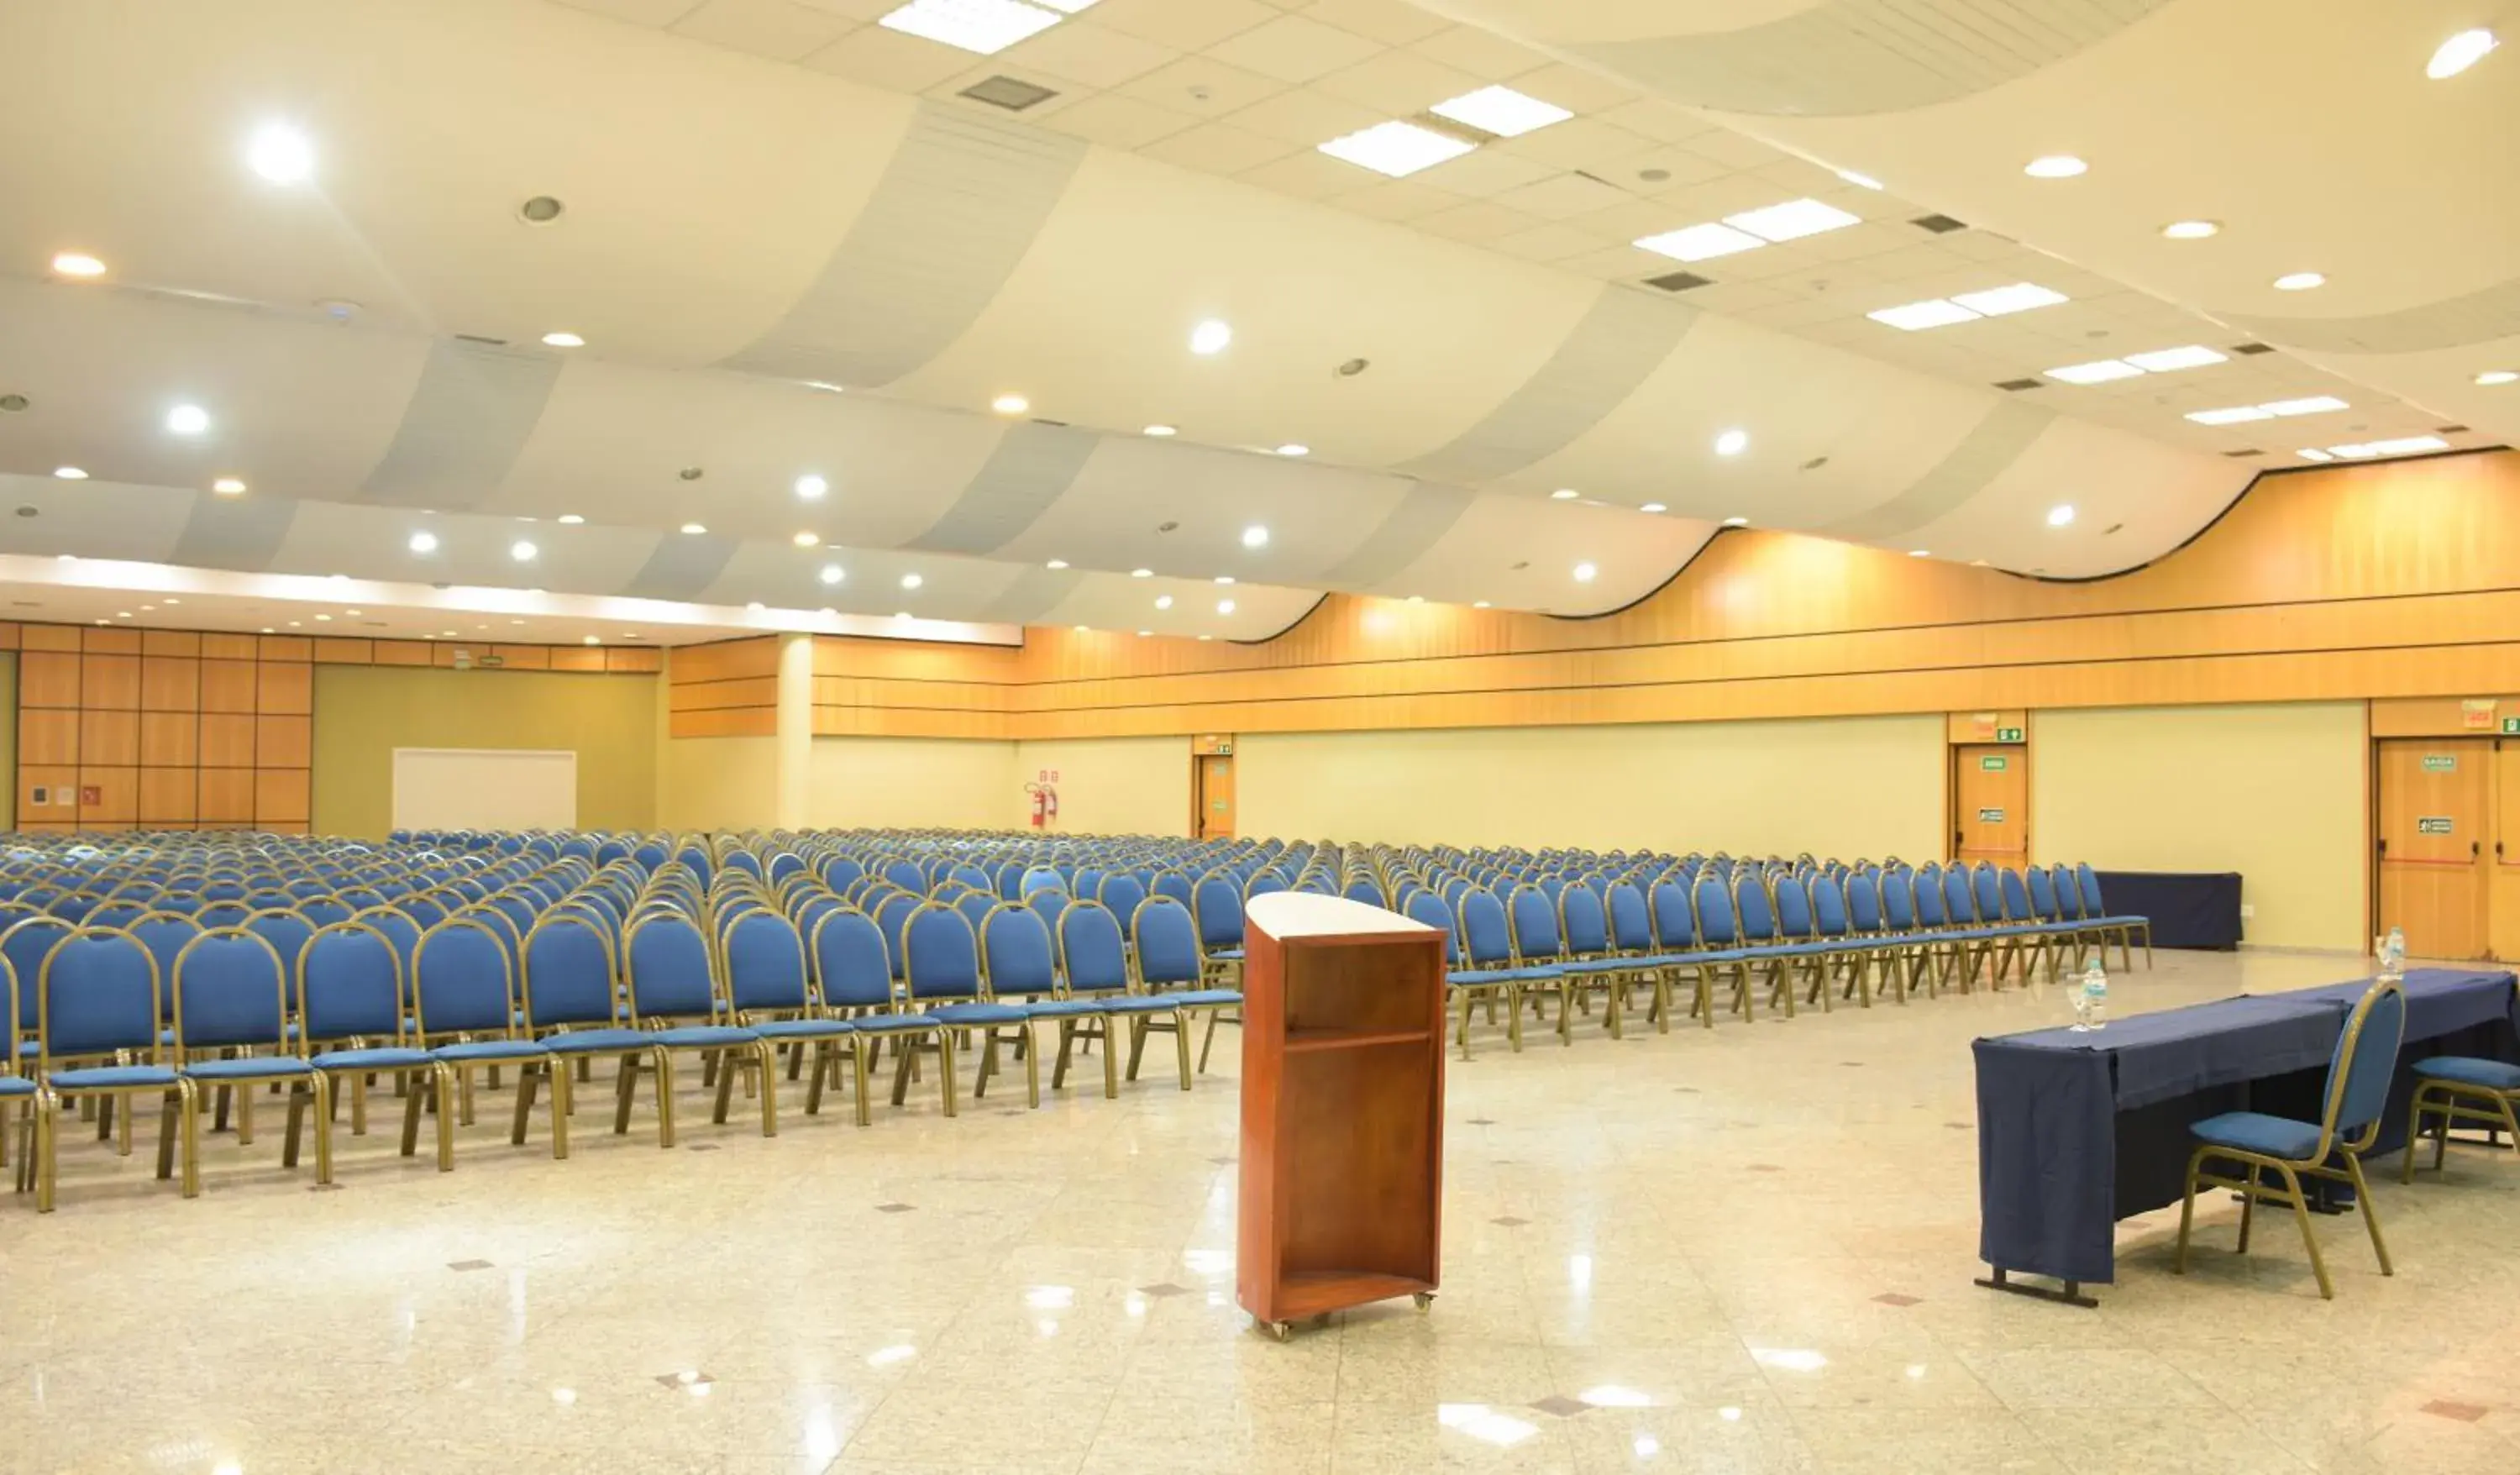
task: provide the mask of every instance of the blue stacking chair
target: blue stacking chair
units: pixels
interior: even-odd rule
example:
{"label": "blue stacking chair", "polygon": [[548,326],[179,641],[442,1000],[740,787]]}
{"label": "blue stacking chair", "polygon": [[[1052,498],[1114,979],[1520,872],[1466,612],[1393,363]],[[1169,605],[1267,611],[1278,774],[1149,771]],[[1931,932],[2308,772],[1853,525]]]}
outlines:
{"label": "blue stacking chair", "polygon": [[[2289,1205],[2300,1229],[2322,1299],[2333,1299],[2333,1289],[2317,1242],[2300,1180],[2303,1174],[2351,1184],[2384,1276],[2394,1273],[2360,1159],[2377,1140],[2403,1040],[2408,1006],[2402,984],[2385,978],[2368,988],[2348,1016],[2331,1057],[2320,1121],[2312,1123],[2247,1111],[2227,1112],[2191,1125],[2197,1142],[2186,1171],[2175,1270],[2184,1274],[2196,1190],[2201,1186],[2228,1188],[2243,1194],[2237,1252],[2247,1253],[2253,1204],[2261,1200]],[[2244,1175],[2235,1177],[2204,1172],[2207,1162],[2238,1164]],[[2265,1182],[2269,1171],[2279,1177],[2280,1189]],[[2329,1165],[2330,1156],[2343,1158],[2343,1170]]]}
{"label": "blue stacking chair", "polygon": [[1554,993],[1557,1003],[1556,1030],[1563,1046],[1571,1045],[1571,1017],[1577,985],[1565,967],[1565,954],[1554,897],[1538,884],[1526,883],[1513,887],[1506,901],[1511,939],[1513,965],[1524,972],[1522,995],[1527,1002],[1540,993]]}
{"label": "blue stacking chair", "polygon": [[1035,1006],[1034,1013],[1059,1022],[1059,1047],[1053,1077],[1054,1090],[1062,1085],[1074,1041],[1101,1041],[1106,1099],[1117,1095],[1117,1023],[1125,1021],[1131,1038],[1130,1079],[1134,1081],[1144,1034],[1153,1016],[1173,1012],[1170,1002],[1133,989],[1126,937],[1118,920],[1101,903],[1079,902],[1066,907],[1058,917],[1055,936],[1063,963],[1063,988],[1058,998]]}
{"label": "blue stacking chair", "polygon": [[392,1072],[404,1078],[405,1113],[401,1149],[404,1157],[416,1154],[421,1114],[427,1105],[437,1109],[439,1171],[452,1171],[454,1119],[444,1067],[415,1043],[408,1014],[402,961],[389,941],[372,926],[352,919],[318,927],[299,956],[296,993],[300,1008],[298,1043],[311,1067],[331,1082],[331,1101],[337,1106],[347,1079],[354,1136],[365,1135],[367,1081],[372,1073]]}
{"label": "blue stacking chair", "polygon": [[[653,1034],[624,1025],[612,945],[601,922],[577,911],[554,911],[541,917],[527,934],[520,952],[521,1029],[548,1052],[577,1067],[581,1080],[595,1055],[616,1055],[621,1063],[615,1079],[615,1135],[627,1135],[640,1064],[646,1064],[658,1082],[657,1111],[659,1146],[667,1146],[663,1086],[669,1076],[656,1068],[662,1050]],[[530,1106],[530,1077],[518,1086]]]}
{"label": "blue stacking chair", "polygon": [[2094,933],[2104,946],[2108,937],[2115,936],[2121,945],[2121,969],[2132,969],[2131,946],[2134,936],[2140,932],[2145,949],[2147,969],[2153,965],[2151,935],[2148,917],[2135,915],[2112,915],[2107,911],[2095,870],[2088,862],[2076,865],[2073,874],[2085,928]]}
{"label": "blue stacking chair", "polygon": [[[1020,999],[1028,1016],[1059,1019],[1061,1048],[1053,1078],[1053,1090],[1062,1085],[1068,1046],[1077,1021],[1091,1012],[1071,1007],[1072,1001],[1060,1000],[1057,945],[1050,925],[1041,913],[1019,903],[1002,903],[991,910],[978,928],[979,961],[990,999],[1009,1006]],[[1027,1022],[1023,1044],[1028,1059],[1033,1044]],[[1036,1077],[1038,1064],[1028,1064]]]}
{"label": "blue stacking chair", "polygon": [[1148,890],[1133,874],[1114,871],[1106,876],[1092,896],[1113,915],[1134,944],[1134,919],[1139,907],[1147,898]]}
{"label": "blue stacking chair", "polygon": [[1221,978],[1239,975],[1242,962],[1245,927],[1241,893],[1229,872],[1212,872],[1196,880],[1192,889],[1191,906],[1198,926],[1202,954],[1211,972]]}
{"label": "blue stacking chair", "polygon": [[[1750,1018],[1755,987],[1751,976],[1758,965],[1764,964],[1770,982],[1768,1006],[1773,1011],[1781,1002],[1786,1017],[1794,1017],[1796,1010],[1789,964],[1795,950],[1785,943],[1778,924],[1766,875],[1759,870],[1746,868],[1736,872],[1728,893],[1732,920],[1742,961],[1736,980],[1736,1003],[1745,1019]],[[1703,897],[1699,902],[1703,917]]]}
{"label": "blue stacking chair", "polygon": [[12,1037],[16,1043],[10,1063],[22,1076],[32,1075],[39,1047],[39,984],[42,961],[56,945],[77,930],[72,924],[41,913],[19,918],[0,934],[0,956],[20,982]]}
{"label": "blue stacking chair", "polygon": [[[1001,1043],[1011,1044],[1025,1064],[1030,1105],[1039,1106],[1038,1063],[1025,1006],[993,999],[980,964],[978,935],[965,916],[946,905],[931,902],[921,907],[910,918],[904,932],[908,1000],[942,1027],[935,1037],[949,1116],[952,1112],[956,1089],[954,1065],[958,1032],[976,1028],[981,1034],[982,1056],[976,1072],[974,1100],[984,1095],[988,1077],[995,1072]],[[905,1052],[897,1065],[896,1101],[904,1095],[913,1052]]]}
{"label": "blue stacking chair", "polygon": [[736,917],[722,943],[729,997],[739,1023],[754,1031],[776,1050],[783,1046],[791,1050],[790,1080],[799,1072],[809,1043],[813,1048],[814,1073],[807,1095],[806,1114],[817,1115],[826,1078],[836,1073],[838,1051],[845,1045],[853,1054],[864,1050],[852,1021],[832,1016],[816,1001],[802,934],[784,917],[759,911]]}
{"label": "blue stacking chair", "polygon": [[1457,907],[1462,961],[1467,966],[1448,972],[1447,992],[1460,1000],[1461,1010],[1457,1041],[1466,1060],[1469,1056],[1469,1026],[1474,1005],[1483,1000],[1489,1003],[1491,1024],[1495,998],[1501,994],[1507,1003],[1509,1049],[1519,1053],[1522,1041],[1520,1012],[1524,986],[1531,982],[1553,988],[1554,978],[1548,970],[1522,967],[1517,961],[1511,925],[1505,903],[1484,887],[1464,890]]}
{"label": "blue stacking chair", "polygon": [[[415,1037],[424,1045],[435,1042],[431,1056],[451,1074],[461,1122],[472,1122],[472,1073],[480,1068],[516,1063],[522,1077],[541,1070],[552,1079],[550,1117],[554,1158],[567,1157],[568,1075],[553,1052],[517,1033],[518,1012],[509,950],[496,934],[478,919],[454,917],[424,931],[415,949],[412,967]],[[520,1083],[511,1136],[512,1144],[523,1144],[531,1099]]]}
{"label": "blue stacking chair", "polygon": [[1776,925],[1788,978],[1799,972],[1809,983],[1803,1003],[1819,1002],[1826,1013],[1833,1006],[1833,964],[1845,950],[1842,909],[1836,919],[1839,943],[1822,936],[1811,892],[1813,880],[1825,880],[1815,871],[1775,876],[1769,894],[1774,906]]}
{"label": "blue stacking chair", "polygon": [[[854,1033],[854,1086],[861,1127],[872,1121],[868,1092],[868,1064],[873,1048],[887,1040],[904,1055],[917,1041],[933,1037],[941,1028],[935,1019],[902,1008],[893,975],[892,953],[878,924],[860,911],[845,909],[827,913],[817,923],[808,941],[826,1010],[849,1020]],[[902,1104],[902,1091],[896,1091],[894,1105]]]}
{"label": "blue stacking chair", "polygon": [[1558,935],[1566,961],[1562,963],[1567,999],[1589,1015],[1592,990],[1598,985],[1605,994],[1605,1026],[1613,1039],[1622,1039],[1627,987],[1643,972],[1633,961],[1619,957],[1611,935],[1610,921],[1602,888],[1586,880],[1563,886],[1556,898]]}
{"label": "blue stacking chair", "polygon": [[[329,1080],[292,1048],[291,966],[271,941],[248,927],[211,928],[191,941],[178,953],[172,972],[173,1060],[198,1096],[203,1087],[241,1088],[237,1123],[239,1143],[251,1144],[253,1134],[251,1086],[285,1084],[290,1088],[283,1166],[295,1168],[308,1106],[314,1110],[318,1184],[333,1178]],[[194,1058],[201,1051],[214,1052],[209,1058]]]}
{"label": "blue stacking chair", "polygon": [[[716,1091],[712,1121],[723,1126],[731,1113],[736,1077],[747,1069],[755,1075],[761,1105],[761,1136],[777,1136],[775,1056],[767,1040],[736,1022],[720,990],[713,953],[705,934],[691,918],[670,913],[652,913],[631,926],[625,942],[625,981],[631,1027],[647,1031],[655,1051],[640,1063],[656,1072],[661,1137],[666,1147],[675,1143],[672,1054],[689,1050],[702,1056],[704,1083],[714,1076]],[[639,1068],[625,1057],[623,1071]]]}
{"label": "blue stacking chair", "polygon": [[69,1101],[89,1096],[121,1104],[126,1136],[134,1096],[159,1093],[163,1099],[158,1171],[160,1180],[172,1176],[179,1144],[183,1161],[180,1190],[185,1198],[199,1194],[197,1095],[167,1058],[172,1047],[161,1030],[160,979],[155,959],[134,937],[123,931],[72,931],[48,951],[39,967],[36,986],[39,1092],[31,1162],[38,1212],[54,1210],[58,1171],[59,1112]]}
{"label": "blue stacking chair", "polygon": [[22,1028],[19,1022],[21,992],[17,972],[4,952],[0,954],[0,1165],[7,1164],[12,1135],[21,1138],[17,1185],[20,1192],[31,1188],[34,1155],[32,1114],[38,1090],[34,1079],[20,1068]]}
{"label": "blue stacking chair", "polygon": [[[1663,952],[1655,929],[1652,907],[1646,892],[1630,880],[1621,880],[1609,886],[1603,897],[1611,949],[1634,966],[1652,991],[1648,1010],[1658,1033],[1668,1033],[1671,999],[1670,978],[1681,958]],[[1680,904],[1686,914],[1685,897]]]}
{"label": "blue stacking chair", "polygon": [[1177,1035],[1182,1090],[1191,1090],[1192,1070],[1186,1035],[1192,1017],[1204,1013],[1208,1023],[1198,1061],[1202,1073],[1217,1025],[1226,1011],[1239,1008],[1243,999],[1239,990],[1204,987],[1206,969],[1200,954],[1196,924],[1189,910],[1169,897],[1154,896],[1141,903],[1134,926],[1140,984],[1148,995],[1167,1005],[1175,1015],[1169,1025],[1152,1018],[1132,1042],[1131,1078],[1148,1030],[1170,1028]]}

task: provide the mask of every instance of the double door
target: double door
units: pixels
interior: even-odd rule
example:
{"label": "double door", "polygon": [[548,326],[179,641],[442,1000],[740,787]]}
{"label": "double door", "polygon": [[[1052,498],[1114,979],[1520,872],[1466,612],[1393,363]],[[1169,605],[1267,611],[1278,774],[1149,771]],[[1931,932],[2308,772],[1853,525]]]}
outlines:
{"label": "double door", "polygon": [[2449,959],[2520,958],[2520,738],[2385,738],[2375,745],[2377,927],[2403,927],[2413,956]]}

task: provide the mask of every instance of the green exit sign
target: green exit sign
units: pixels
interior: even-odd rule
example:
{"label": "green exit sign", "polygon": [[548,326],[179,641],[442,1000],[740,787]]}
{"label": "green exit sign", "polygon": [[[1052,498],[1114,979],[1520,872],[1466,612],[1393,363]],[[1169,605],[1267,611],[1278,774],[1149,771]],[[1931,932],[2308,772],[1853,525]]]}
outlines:
{"label": "green exit sign", "polygon": [[2520,736],[2520,717],[2506,716],[2500,719],[2500,731],[2502,735]]}
{"label": "green exit sign", "polygon": [[2002,742],[2020,742],[2024,740],[2024,729],[2017,727],[1999,727],[1996,731],[1996,740]]}

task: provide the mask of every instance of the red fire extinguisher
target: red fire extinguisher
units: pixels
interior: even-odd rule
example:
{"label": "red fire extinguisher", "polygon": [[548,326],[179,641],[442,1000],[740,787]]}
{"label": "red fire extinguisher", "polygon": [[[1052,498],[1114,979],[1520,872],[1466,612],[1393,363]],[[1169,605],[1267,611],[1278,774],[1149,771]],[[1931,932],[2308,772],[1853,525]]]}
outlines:
{"label": "red fire extinguisher", "polygon": [[1027,792],[1031,795],[1031,827],[1037,829],[1045,828],[1049,822],[1056,820],[1058,810],[1056,786],[1043,782],[1026,783]]}

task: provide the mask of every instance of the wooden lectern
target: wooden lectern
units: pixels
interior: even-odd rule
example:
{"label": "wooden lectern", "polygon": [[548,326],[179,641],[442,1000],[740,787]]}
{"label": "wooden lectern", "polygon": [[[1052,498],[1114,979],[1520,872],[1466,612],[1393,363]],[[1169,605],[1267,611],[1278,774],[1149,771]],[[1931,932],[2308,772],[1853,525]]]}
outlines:
{"label": "wooden lectern", "polygon": [[1246,909],[1237,1292],[1242,1307],[1282,1340],[1292,1321],[1405,1294],[1426,1307],[1438,1284],[1446,1007],[1446,949],[1442,932],[1390,912],[1335,897],[1282,891],[1251,898]]}

